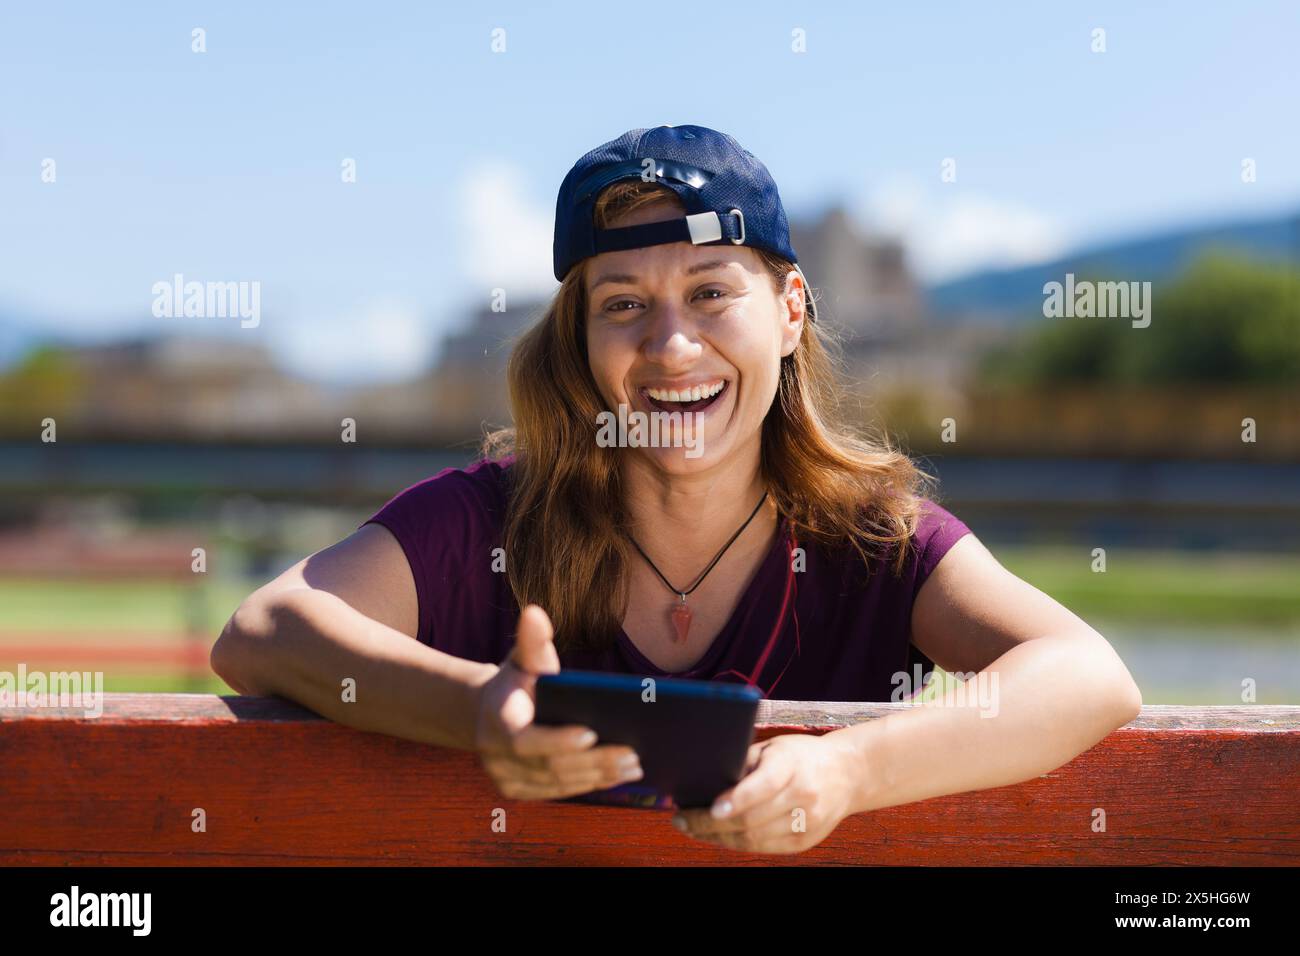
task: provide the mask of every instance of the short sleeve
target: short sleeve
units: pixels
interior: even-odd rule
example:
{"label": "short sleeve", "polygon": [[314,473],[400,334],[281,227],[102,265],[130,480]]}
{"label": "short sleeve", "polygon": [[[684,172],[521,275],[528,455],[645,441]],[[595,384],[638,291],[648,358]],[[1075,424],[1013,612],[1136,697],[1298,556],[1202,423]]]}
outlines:
{"label": "short sleeve", "polygon": [[373,523],[385,527],[399,543],[408,561],[417,593],[419,629],[416,638],[421,642],[436,647],[434,622],[441,604],[451,595],[471,585],[467,578],[474,570],[489,567],[491,548],[498,546],[505,507],[501,463],[486,460],[466,469],[450,468],[414,484],[395,495],[362,525]]}
{"label": "short sleeve", "polygon": [[[922,502],[922,508],[913,542],[915,556],[914,560],[912,582],[912,599],[913,605],[923,584],[954,544],[972,531],[961,520],[936,503],[927,499]],[[921,668],[922,682],[927,681],[936,664],[909,640],[907,672],[912,673],[917,664]]]}
{"label": "short sleeve", "polygon": [[913,542],[916,553],[915,573],[913,579],[913,599],[917,596],[923,584],[954,544],[972,531],[960,519],[936,503],[927,499],[922,502],[922,508]]}

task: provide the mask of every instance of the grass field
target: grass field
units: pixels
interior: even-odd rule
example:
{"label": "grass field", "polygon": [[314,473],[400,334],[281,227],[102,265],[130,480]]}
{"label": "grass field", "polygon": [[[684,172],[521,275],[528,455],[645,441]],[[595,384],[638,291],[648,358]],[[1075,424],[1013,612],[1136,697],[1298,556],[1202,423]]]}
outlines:
{"label": "grass field", "polygon": [[[1009,569],[1062,602],[1084,618],[1186,628],[1192,640],[1210,624],[1244,642],[1260,633],[1300,633],[1300,557],[1245,555],[1206,556],[1183,553],[1109,552],[1106,573],[1093,573],[1088,551],[995,548],[995,554]],[[209,580],[193,591],[165,581],[102,582],[0,579],[0,669],[17,665],[13,650],[47,641],[81,646],[92,659],[96,648],[118,644],[181,644],[191,619],[199,639],[209,646],[238,602],[260,582]],[[210,674],[186,677],[163,666],[134,666],[126,663],[88,664],[83,669],[104,670],[107,691],[178,691],[231,693],[222,680]]]}
{"label": "grass field", "polygon": [[[0,635],[16,631],[60,631],[77,630],[107,632],[144,631],[173,631],[184,628],[191,596],[188,589],[171,582],[144,580],[118,581],[67,581],[11,579],[0,579]],[[203,627],[215,636],[238,604],[256,585],[239,582],[216,582],[202,585],[201,594]]]}
{"label": "grass field", "polygon": [[103,671],[105,692],[182,692],[229,694],[233,691],[211,671],[187,674],[164,663],[137,665],[95,659],[96,650],[103,646],[176,647],[185,643],[189,621],[194,623],[191,640],[210,646],[239,602],[256,584],[215,580],[190,589],[167,581],[74,581],[0,579],[0,668],[12,669],[19,661],[12,648],[52,643],[81,646],[87,653],[86,664],[60,662],[57,668]]}
{"label": "grass field", "polygon": [[1092,572],[1089,551],[1033,548],[995,548],[994,553],[1007,568],[1084,617],[1169,624],[1243,626],[1244,631],[1260,626],[1293,627],[1300,623],[1300,555],[1225,554],[1219,555],[1178,552],[1108,551],[1105,572]]}

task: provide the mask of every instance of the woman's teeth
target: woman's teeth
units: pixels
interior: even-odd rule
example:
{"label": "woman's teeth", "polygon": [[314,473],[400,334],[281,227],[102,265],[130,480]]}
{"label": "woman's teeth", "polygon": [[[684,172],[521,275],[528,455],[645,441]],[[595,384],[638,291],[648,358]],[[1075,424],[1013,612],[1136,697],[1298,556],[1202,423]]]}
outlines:
{"label": "woman's teeth", "polygon": [[721,391],[725,384],[722,379],[717,382],[694,386],[686,389],[665,389],[647,388],[646,392],[650,398],[660,401],[681,402],[693,402],[709,398]]}

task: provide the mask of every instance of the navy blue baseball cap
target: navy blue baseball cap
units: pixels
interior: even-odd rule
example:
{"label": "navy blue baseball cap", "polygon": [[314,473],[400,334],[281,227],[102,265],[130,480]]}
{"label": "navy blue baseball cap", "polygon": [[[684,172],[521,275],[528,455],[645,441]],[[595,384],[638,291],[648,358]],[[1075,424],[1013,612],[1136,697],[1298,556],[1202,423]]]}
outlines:
{"label": "navy blue baseball cap", "polygon": [[[765,166],[728,134],[697,125],[665,126],[633,129],[583,155],[563,179],[557,200],[553,254],[555,276],[560,282],[576,263],[596,254],[682,241],[705,245],[733,243],[766,249],[790,261],[803,274],[790,239],[788,221],[775,183]],[[602,190],[616,181],[635,179],[657,183],[676,192],[687,214],[682,218],[621,228],[596,229],[593,217],[595,203]],[[805,298],[810,319],[816,319],[811,292],[805,277]]]}

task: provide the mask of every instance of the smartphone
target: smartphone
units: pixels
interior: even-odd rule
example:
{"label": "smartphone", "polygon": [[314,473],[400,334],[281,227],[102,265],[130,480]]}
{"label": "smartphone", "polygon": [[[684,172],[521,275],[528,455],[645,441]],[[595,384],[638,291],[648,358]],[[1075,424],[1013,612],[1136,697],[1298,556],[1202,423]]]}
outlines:
{"label": "smartphone", "polygon": [[677,678],[660,678],[592,671],[569,670],[553,675],[540,675],[536,687],[536,723],[547,725],[578,724],[592,728],[598,736],[598,744],[630,745],[638,754],[644,776],[638,781],[566,799],[576,802],[600,803],[661,809],[709,807],[717,796],[740,781],[752,740],[761,691],[748,685]]}

